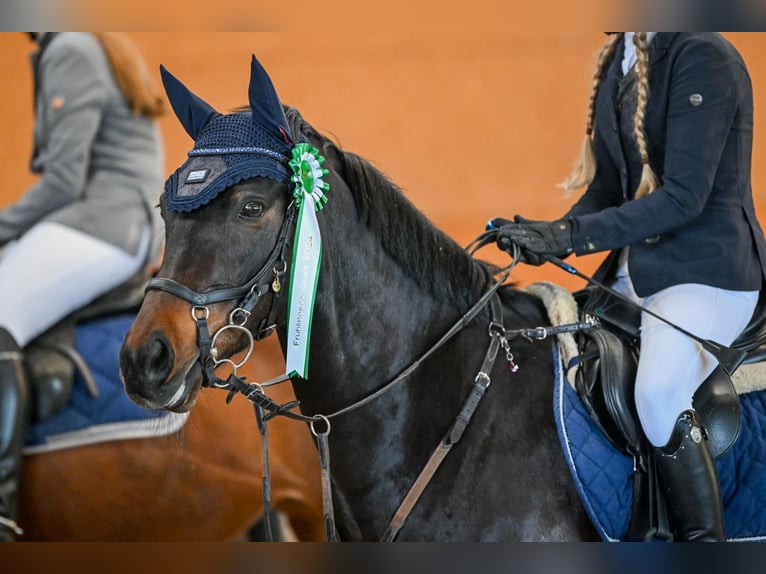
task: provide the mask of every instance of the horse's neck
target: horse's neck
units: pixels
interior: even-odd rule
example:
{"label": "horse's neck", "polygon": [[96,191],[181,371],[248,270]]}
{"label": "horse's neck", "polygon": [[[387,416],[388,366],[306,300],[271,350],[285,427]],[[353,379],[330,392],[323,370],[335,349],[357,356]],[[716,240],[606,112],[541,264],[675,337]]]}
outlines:
{"label": "horse's neck", "polygon": [[[417,285],[378,248],[364,249],[364,241],[356,240],[352,254],[347,246],[342,257],[334,257],[331,244],[324,262],[312,327],[309,381],[294,384],[303,413],[330,415],[357,402],[383,387],[424,354],[460,317],[455,305],[440,301]],[[399,502],[386,493],[391,489],[398,494],[410,487],[406,478],[410,460],[423,460],[435,446],[458,412],[475,375],[467,371],[475,367],[460,350],[466,341],[487,334],[484,324],[479,335],[475,326],[462,333],[410,375],[381,396],[355,410],[332,419],[330,442],[333,455],[332,472],[336,484],[348,501],[348,510],[365,538],[380,536],[392,511],[388,506]],[[451,380],[443,380],[446,372]],[[374,509],[368,516],[365,509]]]}
{"label": "horse's neck", "polygon": [[457,318],[455,307],[440,301],[420,287],[378,247],[371,245],[365,249],[364,241],[358,234],[350,250],[348,244],[330,247],[324,258],[312,327],[310,363],[310,383],[296,392],[305,392],[301,404],[314,406],[322,412],[332,412],[376,390],[387,381],[391,380],[424,352]]}

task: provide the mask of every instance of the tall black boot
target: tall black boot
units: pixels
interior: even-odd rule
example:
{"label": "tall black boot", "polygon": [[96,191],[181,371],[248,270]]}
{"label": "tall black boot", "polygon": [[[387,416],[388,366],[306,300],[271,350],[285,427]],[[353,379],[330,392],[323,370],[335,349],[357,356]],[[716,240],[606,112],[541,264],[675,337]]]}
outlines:
{"label": "tall black boot", "polygon": [[690,409],[680,415],[667,445],[654,449],[657,469],[661,485],[666,496],[671,520],[676,540],[685,541],[726,541],[723,518],[723,506],[715,461],[708,450],[706,433],[695,411]]}
{"label": "tall black boot", "polygon": [[14,541],[14,535],[22,533],[16,522],[17,500],[20,477],[21,454],[27,417],[28,401],[28,391],[21,350],[12,336],[4,329],[0,327],[0,541]]}

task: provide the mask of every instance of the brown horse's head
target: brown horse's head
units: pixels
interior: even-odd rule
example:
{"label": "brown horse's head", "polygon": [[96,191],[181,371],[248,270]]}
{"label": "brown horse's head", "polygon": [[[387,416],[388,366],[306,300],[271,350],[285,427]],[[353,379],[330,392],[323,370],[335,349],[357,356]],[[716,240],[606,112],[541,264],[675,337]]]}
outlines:
{"label": "brown horse's head", "polygon": [[[287,246],[292,238],[291,217],[295,210],[290,194],[292,137],[274,87],[260,64],[253,57],[248,109],[225,115],[219,114],[163,69],[163,80],[171,105],[195,144],[187,160],[168,180],[160,205],[166,229],[165,255],[157,277],[151,281],[142,307],[124,343],[120,355],[120,366],[127,393],[137,403],[147,407],[184,411],[190,409],[203,382],[210,379],[210,367],[252,343],[247,331],[263,334],[271,327],[263,322],[278,319],[271,311],[289,256]],[[235,326],[218,333],[226,324]]]}

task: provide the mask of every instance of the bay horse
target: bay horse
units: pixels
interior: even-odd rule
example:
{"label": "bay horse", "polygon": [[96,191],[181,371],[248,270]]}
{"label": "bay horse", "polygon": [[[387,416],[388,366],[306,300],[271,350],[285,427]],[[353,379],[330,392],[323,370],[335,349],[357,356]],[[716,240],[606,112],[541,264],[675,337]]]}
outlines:
{"label": "bay horse", "polygon": [[[163,68],[163,82],[174,110],[195,144],[189,159],[170,179],[160,203],[166,231],[166,256],[121,349],[121,370],[129,397],[142,406],[181,412],[192,409],[203,386],[224,386],[214,372],[230,355],[248,345],[246,329],[257,342],[275,329],[283,352],[288,356],[302,330],[311,329],[307,371],[286,370],[304,414],[311,416],[311,429],[329,440],[333,502],[340,539],[354,541],[384,540],[397,509],[447,431],[460,425],[456,415],[469,409],[480,385],[487,393],[461,438],[443,460],[404,523],[397,525],[397,540],[454,541],[532,540],[551,541],[597,539],[573,484],[559,444],[553,417],[553,357],[549,341],[517,340],[492,360],[493,329],[512,330],[548,324],[541,301],[510,285],[496,286],[495,268],[468,255],[454,240],[433,225],[405,196],[397,186],[362,157],[340,148],[310,125],[295,108],[283,107],[265,71],[253,56],[248,107],[222,116]],[[312,317],[304,307],[290,320],[288,306],[312,294],[291,273],[311,258],[292,244],[297,197],[317,213],[322,249]],[[292,155],[297,164],[289,164],[284,149],[298,150],[301,141],[310,157]],[[236,161],[226,154],[254,154]],[[293,165],[293,178],[278,169]],[[315,168],[308,178],[303,158]],[[307,199],[312,181],[318,197]],[[249,160],[256,171],[245,172]]]}
{"label": "bay horse", "polygon": [[[245,401],[234,401],[227,406],[224,395],[209,395],[202,400],[181,429],[169,434],[158,432],[156,437],[103,442],[48,452],[27,455],[23,458],[18,521],[24,530],[18,541],[158,541],[203,542],[245,539],[251,526],[261,520],[264,511],[261,494],[261,447],[257,432],[250,432],[255,419],[252,407]],[[272,473],[272,506],[286,518],[299,540],[322,540],[321,497],[317,484],[319,473],[309,433],[286,432],[293,429],[282,428],[273,439],[270,451],[275,467]],[[293,394],[285,388],[282,400],[290,400]]]}

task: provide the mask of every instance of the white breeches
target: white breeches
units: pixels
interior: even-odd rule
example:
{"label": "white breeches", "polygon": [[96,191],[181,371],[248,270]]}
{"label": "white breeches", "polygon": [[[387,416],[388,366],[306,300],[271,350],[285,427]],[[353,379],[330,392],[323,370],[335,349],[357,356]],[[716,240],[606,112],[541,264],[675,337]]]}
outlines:
{"label": "white breeches", "polygon": [[9,243],[0,254],[0,326],[8,330],[22,347],[72,312],[129,279],[143,264],[149,247],[150,233],[146,232],[137,255],[133,256],[113,245],[74,229],[52,222],[42,222],[28,230],[19,240]]}
{"label": "white breeches", "polygon": [[[641,328],[641,348],[635,390],[635,401],[642,428],[653,446],[664,446],[668,441],[678,417],[683,411],[692,408],[692,397],[697,389],[718,365],[716,359],[699,344],[679,331],[647,313],[642,313]],[[703,339],[708,339],[726,346],[730,345],[747,326],[757,304],[759,291],[731,291],[698,284],[685,284],[673,286],[643,299],[636,295],[629,277],[620,273],[612,287],[662,317]]]}

